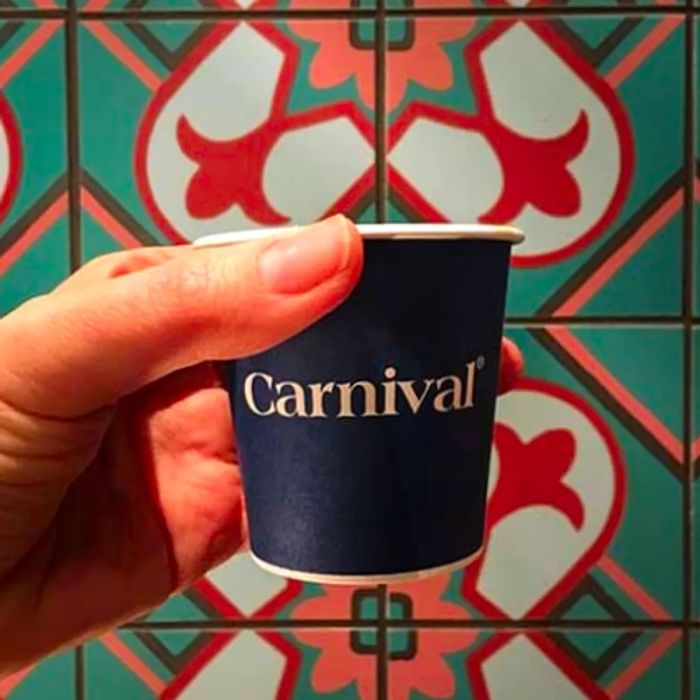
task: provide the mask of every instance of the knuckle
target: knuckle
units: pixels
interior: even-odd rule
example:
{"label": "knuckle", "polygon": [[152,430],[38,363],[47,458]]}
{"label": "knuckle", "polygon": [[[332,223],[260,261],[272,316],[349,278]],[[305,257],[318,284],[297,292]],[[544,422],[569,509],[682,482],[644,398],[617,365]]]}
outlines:
{"label": "knuckle", "polygon": [[88,276],[92,277],[99,274],[106,279],[110,278],[114,276],[114,270],[123,267],[133,254],[133,251],[118,251],[95,257],[83,264],[73,277],[78,279],[83,276]]}
{"label": "knuckle", "polygon": [[215,293],[216,279],[216,273],[211,260],[204,258],[184,262],[178,261],[156,268],[151,287],[152,303],[164,305],[171,309],[185,322],[189,323],[208,318],[210,304]]}

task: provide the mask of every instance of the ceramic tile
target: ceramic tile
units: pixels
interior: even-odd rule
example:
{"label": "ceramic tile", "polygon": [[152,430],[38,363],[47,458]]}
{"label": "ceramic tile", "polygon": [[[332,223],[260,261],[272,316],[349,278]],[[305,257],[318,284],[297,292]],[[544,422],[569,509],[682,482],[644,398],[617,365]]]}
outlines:
{"label": "ceramic tile", "polygon": [[[373,75],[374,57],[372,23],[314,19],[285,22],[151,22],[147,33],[135,32],[132,24],[93,21],[82,23],[80,35],[80,103],[83,206],[88,212],[82,239],[88,251],[96,244],[87,239],[98,224],[104,231],[94,234],[105,242],[104,234],[124,244],[189,240],[206,233],[246,227],[310,221],[336,211],[344,211],[359,219],[374,217]],[[350,81],[334,69],[338,58],[353,53],[359,77]],[[354,27],[363,37],[362,51],[352,52],[349,47]]]}
{"label": "ceramic tile", "polygon": [[[373,217],[374,188],[373,113],[373,40],[371,23],[354,24],[344,20],[245,23],[149,22],[149,37],[122,23],[86,22],[81,29],[82,216],[81,245],[84,260],[118,249],[175,241],[230,228],[312,220],[335,210],[347,211],[357,218]],[[324,595],[322,591],[264,574],[245,555],[235,558],[183,596],[177,597],[155,612],[151,619],[283,618],[293,602]],[[323,83],[328,61],[340,50],[334,42],[357,31],[363,36],[364,79],[338,86]],[[304,614],[311,617],[352,618],[351,600],[336,600]],[[219,155],[209,147],[229,138]],[[231,178],[234,167],[240,167],[240,178]],[[104,99],[109,85],[114,99]],[[183,123],[192,126],[185,138]]]}
{"label": "ceramic tile", "polygon": [[66,7],[66,0],[0,0],[0,16],[5,12],[10,12],[14,10],[31,10],[42,11],[50,9],[60,9]]}
{"label": "ceramic tile", "polygon": [[695,700],[700,700],[700,678],[698,674],[698,669],[700,669],[700,634],[697,630],[693,632],[691,640],[691,660],[692,690],[691,697]]}
{"label": "ceramic tile", "polygon": [[69,274],[70,262],[67,202],[67,196],[61,184],[37,199],[21,217],[17,219],[0,240],[0,317],[31,297],[49,292]]}
{"label": "ceramic tile", "polygon": [[[384,0],[386,8],[391,12],[399,14],[415,7],[425,10],[467,10],[474,7],[483,8],[502,9],[506,8],[511,10],[540,8],[545,7],[562,7],[562,13],[566,13],[566,8],[590,8],[594,10],[602,7],[606,8],[619,7],[622,11],[630,6],[618,0]],[[647,6],[657,4],[655,0],[635,0],[634,4],[640,6]],[[667,5],[682,5],[682,0],[670,0]]]}
{"label": "ceramic tile", "polygon": [[[682,332],[681,328],[609,326],[577,327],[551,326],[527,329],[509,329],[509,335],[523,348],[527,374],[515,390],[499,400],[489,493],[486,546],[483,555],[467,570],[449,577],[389,589],[389,617],[396,620],[427,619],[523,619],[544,618],[571,621],[623,622],[632,619],[679,619],[682,611],[682,455]],[[659,552],[663,552],[663,567],[658,564]]]}
{"label": "ceramic tile", "polygon": [[674,629],[662,632],[618,630],[528,632],[424,629],[392,630],[389,635],[389,696],[394,700],[431,700],[439,698],[458,698],[462,700],[543,700],[623,698],[627,700],[649,700],[662,697],[670,699],[681,698],[681,631]]}
{"label": "ceramic tile", "polygon": [[38,664],[7,677],[0,679],[0,696],[5,700],[36,700],[49,697],[53,700],[73,700],[76,696],[76,664],[74,652],[68,652],[48,659]]}
{"label": "ceramic tile", "polygon": [[[693,485],[692,489],[693,507],[697,507],[700,497],[700,437],[700,328],[696,326],[693,330],[692,339],[692,381],[693,385],[691,406],[693,429],[693,437],[691,447],[691,457],[693,464]],[[692,562],[693,568],[691,582],[691,589],[693,593],[694,616],[700,619],[700,597],[697,590],[697,586],[700,581],[700,562],[697,557],[700,550],[700,520],[695,516],[692,520],[693,525],[692,544],[694,552]]]}
{"label": "ceramic tile", "polygon": [[65,89],[63,60],[64,40],[62,25],[57,21],[0,22],[0,190],[0,314],[5,313],[30,296],[47,291],[64,277],[68,269],[67,202],[65,177],[66,161]]}
{"label": "ceramic tile", "polygon": [[377,660],[376,635],[350,630],[297,629],[293,632],[244,630],[232,632],[189,631],[185,632],[144,631],[111,633],[88,646],[85,655],[85,700],[120,700],[126,697],[136,700],[155,698],[189,698],[193,700],[212,700],[233,693],[238,697],[259,700],[304,700],[316,698],[327,700],[374,700],[376,696]]}
{"label": "ceramic tile", "polygon": [[[694,285],[693,294],[693,313],[696,318],[700,316],[700,143],[698,140],[698,134],[696,133],[695,140],[696,157],[694,177],[694,199],[695,217],[694,248],[693,252],[694,256],[693,265],[694,269],[693,280]],[[697,79],[695,99],[696,103],[698,99],[698,92],[700,89],[700,75]],[[700,133],[700,114],[696,114],[696,131]],[[700,25],[700,20],[695,19],[695,27],[696,33]],[[700,45],[700,36],[696,41],[696,55]]]}
{"label": "ceramic tile", "polygon": [[527,241],[516,249],[508,306],[510,316],[678,316],[681,308],[681,246],[683,215],[683,85],[684,33],[682,16],[564,16],[523,20],[467,17],[393,18],[389,21],[387,68],[389,215],[392,220],[459,220],[518,224],[527,232]]}
{"label": "ceramic tile", "polygon": [[192,622],[252,619],[258,620],[277,619],[282,625],[287,619],[297,622],[326,620],[351,621],[362,624],[377,620],[382,598],[378,587],[325,587],[288,580],[268,573],[259,568],[247,554],[240,554],[218,567],[184,594],[173,598],[143,619],[153,622],[186,620]]}
{"label": "ceramic tile", "polygon": [[[84,261],[116,250],[194,238],[198,235],[232,228],[311,220],[334,211],[347,211],[360,220],[374,217],[374,48],[373,23],[342,20],[298,20],[287,22],[148,22],[146,34],[137,23],[83,22],[80,35],[81,85],[81,253]],[[167,602],[147,619],[284,618],[292,612],[292,603],[318,597],[318,605],[305,608],[304,618],[365,619],[371,608],[372,589],[356,613],[351,598],[334,597],[325,602],[325,591],[264,574],[244,555],[230,561],[184,595]],[[362,46],[353,55],[357,78],[328,74],[334,59],[354,41]]]}
{"label": "ceramic tile", "polygon": [[360,10],[371,10],[376,8],[376,0],[139,0],[135,2],[131,0],[76,0],[85,11],[115,10],[126,9],[132,10],[137,9],[147,14],[150,11],[158,11],[205,10],[210,12],[218,10],[225,11],[242,11],[246,12],[255,11],[286,10],[297,11],[341,10],[350,12]]}

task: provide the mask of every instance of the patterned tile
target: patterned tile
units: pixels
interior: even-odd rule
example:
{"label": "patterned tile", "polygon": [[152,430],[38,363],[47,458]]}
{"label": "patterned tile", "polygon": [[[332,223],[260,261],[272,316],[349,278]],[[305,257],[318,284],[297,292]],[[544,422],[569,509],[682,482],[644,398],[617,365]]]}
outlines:
{"label": "patterned tile", "polygon": [[625,698],[629,700],[649,700],[662,697],[672,700],[681,697],[681,672],[680,629],[661,632],[618,630],[548,632],[540,631],[527,632],[421,629],[403,629],[389,632],[389,696],[394,700],[431,700],[439,698],[459,698],[463,700],[542,700]]}
{"label": "patterned tile", "polygon": [[[694,255],[694,276],[693,313],[696,318],[700,316],[700,144],[697,133],[700,132],[700,114],[696,114],[696,132],[695,139],[696,157],[694,177],[694,206],[695,210]],[[697,79],[695,100],[697,104],[698,94],[700,87],[700,75]],[[700,46],[700,38],[696,35],[696,56]],[[700,20],[695,19],[695,27],[696,33],[700,25]]]}
{"label": "patterned tile", "polygon": [[[239,23],[149,22],[150,39],[123,23],[88,22],[81,29],[81,151],[83,163],[81,244],[83,260],[119,249],[196,237],[202,233],[244,226],[312,220],[334,210],[350,211],[358,218],[374,218],[373,91],[373,35],[364,32],[365,78],[338,88],[322,85],[324,57],[339,37],[353,36],[353,26],[372,29],[372,22],[314,21]],[[174,598],[148,619],[283,618],[291,612],[290,602],[324,597],[324,591],[264,574],[245,554],[230,561],[182,597]],[[355,613],[351,599],[334,598],[303,614],[309,618],[348,619],[376,614],[366,600]],[[227,137],[231,139],[219,155],[210,149]],[[240,177],[231,177],[239,167]]]}
{"label": "patterned tile", "polygon": [[0,15],[4,12],[18,9],[25,10],[35,10],[40,11],[45,10],[58,9],[66,7],[66,0],[0,0]]}
{"label": "patterned tile", "polygon": [[371,10],[376,8],[376,0],[76,0],[85,11],[116,10],[122,9],[137,10],[145,12],[151,11],[196,10],[248,11],[283,10],[303,11],[326,10]]}
{"label": "patterned tile", "polygon": [[363,79],[336,85],[328,74],[326,60],[330,50],[336,57],[344,51],[339,42],[351,40],[354,23],[339,19],[280,22],[149,22],[148,37],[128,23],[83,22],[80,35],[81,83],[81,150],[83,165],[83,206],[87,208],[90,231],[98,223],[111,238],[142,242],[191,239],[205,233],[243,227],[310,221],[334,211],[347,211],[357,218],[374,218],[373,82],[374,51],[371,24],[361,23]]}
{"label": "patterned tile", "polygon": [[[694,484],[692,492],[695,508],[700,501],[700,454],[700,328],[693,329],[692,341],[693,363],[692,371],[693,391],[692,399],[693,429],[693,441],[691,447],[691,455],[693,463],[693,474]],[[700,598],[697,591],[697,586],[700,581],[700,562],[697,557],[700,552],[700,519],[694,516],[693,521],[694,532],[692,537],[694,553],[693,561],[692,582],[694,612],[695,618],[700,618]]]}
{"label": "patterned tile", "polygon": [[0,317],[31,297],[49,292],[69,274],[70,264],[68,221],[68,199],[62,179],[36,200],[29,208],[8,230],[4,237],[0,238]]}
{"label": "patterned tile", "polygon": [[121,700],[126,697],[135,700],[184,698],[203,700],[225,697],[232,693],[237,697],[259,700],[310,700],[317,697],[326,700],[372,700],[376,699],[377,634],[368,630],[295,629],[294,633],[279,631],[244,630],[232,632],[189,631],[185,632],[121,632],[107,634],[86,648],[85,661],[86,700]]}
{"label": "patterned tile", "polygon": [[[684,37],[682,16],[647,17],[616,15],[589,17],[564,15],[551,19],[513,20],[466,17],[392,18],[389,23],[387,66],[389,215],[392,220],[457,220],[516,223],[529,235],[516,251],[508,308],[509,315],[586,316],[679,315],[681,306],[681,245],[683,202],[683,67]],[[669,273],[663,278],[657,274],[660,265]]]}
{"label": "patterned tile", "polygon": [[[385,6],[390,12],[401,13],[416,6],[422,9],[463,10],[474,7],[499,9],[506,8],[515,10],[523,8],[530,9],[544,7],[562,7],[562,12],[566,11],[565,7],[586,8],[593,10],[602,7],[619,7],[622,12],[632,5],[645,6],[662,4],[657,0],[635,0],[629,3],[622,0],[385,0]],[[682,4],[682,0],[670,0],[664,3],[669,6]]]}
{"label": "patterned tile", "polygon": [[51,658],[41,663],[26,669],[11,676],[0,679],[0,697],[4,700],[36,700],[49,697],[53,700],[72,700],[76,697],[75,692],[75,655],[72,651]]}
{"label": "patterned tile", "polygon": [[375,587],[324,587],[316,585],[306,585],[272,575],[259,568],[247,554],[240,554],[220,566],[184,594],[171,599],[144,619],[154,622],[187,620],[196,622],[216,620],[264,619],[275,619],[281,622],[291,619],[297,622],[324,620],[337,620],[349,622],[366,623],[377,620],[381,603],[379,590]]}
{"label": "patterned tile", "polygon": [[[499,400],[488,508],[486,548],[481,558],[463,573],[410,585],[390,587],[388,618],[407,624],[413,619],[539,619],[617,621],[636,619],[679,619],[682,608],[682,409],[681,392],[682,332],[680,328],[578,327],[552,326],[508,331],[525,352],[527,376],[513,392]],[[658,553],[663,551],[664,565],[658,566]]]}
{"label": "patterned tile", "polygon": [[700,700],[700,678],[698,672],[700,668],[699,659],[700,661],[700,634],[697,630],[692,634],[691,643],[691,664],[690,662],[692,677],[692,696],[693,700]]}
{"label": "patterned tile", "polygon": [[66,163],[65,85],[64,80],[64,37],[60,21],[0,22],[0,280],[0,316],[30,296],[47,291],[63,278],[68,270],[67,202],[65,177]]}

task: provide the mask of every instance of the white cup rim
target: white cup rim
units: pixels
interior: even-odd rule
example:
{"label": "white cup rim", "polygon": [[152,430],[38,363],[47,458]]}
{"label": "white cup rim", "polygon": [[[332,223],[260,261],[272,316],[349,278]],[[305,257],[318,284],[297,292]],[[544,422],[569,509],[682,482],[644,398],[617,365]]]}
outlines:
{"label": "white cup rim", "polygon": [[[505,241],[516,245],[524,240],[524,234],[518,229],[511,226],[478,224],[442,223],[395,223],[391,224],[358,224],[357,229],[364,240],[376,240],[486,240]],[[289,226],[224,232],[205,235],[195,240],[194,245],[198,247],[204,247],[233,244],[289,234],[298,230],[301,226]]]}

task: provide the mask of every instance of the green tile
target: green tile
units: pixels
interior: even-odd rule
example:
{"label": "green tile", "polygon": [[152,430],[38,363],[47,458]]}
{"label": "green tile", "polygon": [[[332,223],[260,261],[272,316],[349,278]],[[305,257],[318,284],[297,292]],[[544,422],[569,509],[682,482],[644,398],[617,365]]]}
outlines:
{"label": "green tile", "polygon": [[[345,211],[359,220],[374,219],[374,50],[373,23],[368,20],[353,22],[344,19],[246,22],[203,22],[193,21],[153,21],[137,30],[126,22],[110,22],[108,29],[114,39],[114,47],[107,49],[96,26],[84,21],[79,31],[81,158],[84,169],[83,184],[95,200],[91,205],[104,208],[141,242],[180,241],[219,231],[291,222],[307,223],[335,211]],[[323,76],[329,52],[336,58],[351,50],[352,37],[362,39],[360,80],[338,63],[339,81],[330,85]],[[104,237],[94,231],[93,223],[85,223],[82,234],[86,251],[104,245]],[[133,61],[122,61],[121,51],[133,56]]]}
{"label": "green tile", "polygon": [[[0,21],[0,30],[6,38],[0,50],[0,64],[17,68],[9,72],[0,99],[0,162],[8,162],[8,150],[16,155],[9,158],[9,175],[0,175],[0,255],[17,234],[16,227],[23,218],[35,219],[43,210],[42,200],[49,193],[65,189],[66,151],[66,110],[65,105],[64,32],[60,21],[28,21],[22,22]],[[16,54],[21,59],[15,64],[13,60]]]}
{"label": "green tile", "polygon": [[[90,644],[85,653],[85,697],[89,700],[109,700],[126,697],[141,700],[169,697],[217,698],[227,696],[234,688],[236,694],[248,698],[266,698],[281,697],[297,700],[374,700],[376,696],[376,652],[357,652],[351,644],[351,630],[299,629],[291,632],[245,630],[213,633],[202,631],[181,632],[159,631],[134,633],[123,631]],[[341,668],[335,664],[342,659]]]}
{"label": "green tile", "polygon": [[24,243],[21,237],[5,254],[13,262],[0,274],[0,317],[25,301],[37,295],[49,292],[69,274],[70,261],[67,217],[64,216],[51,225],[37,240],[15,258],[15,250]]}
{"label": "green tile", "polygon": [[[389,177],[388,210],[392,221],[443,220],[516,224],[526,232],[526,242],[515,249],[507,309],[509,316],[681,316],[683,196],[684,36],[681,17],[644,17],[621,14],[570,17],[563,13],[560,17],[519,20],[484,18],[420,18],[415,21],[416,52],[393,52],[387,56],[388,148]],[[630,58],[641,44],[650,45],[649,53],[639,62]],[[390,18],[388,31],[402,23],[405,19]]]}
{"label": "green tile", "polygon": [[[446,697],[475,700],[487,697],[516,697],[523,700],[538,700],[545,698],[584,697],[588,698],[619,697],[641,700],[663,697],[671,699],[681,699],[681,660],[680,629],[663,632],[643,631],[631,633],[625,630],[569,631],[562,633],[535,631],[486,631],[478,633],[472,630],[418,629],[413,657],[390,660],[388,676],[390,697],[414,700],[432,700]],[[391,631],[392,636],[405,632]]]}
{"label": "green tile", "polygon": [[34,667],[16,683],[11,680],[12,688],[4,697],[8,700],[36,700],[49,697],[53,700],[74,700],[76,691],[75,679],[76,675],[76,662],[74,652],[67,652],[43,661]]}
{"label": "green tile", "polygon": [[[682,327],[616,326],[574,327],[558,326],[508,329],[508,335],[522,348],[527,374],[515,390],[499,399],[492,466],[495,476],[490,490],[485,553],[464,571],[423,586],[391,586],[390,593],[414,619],[504,618],[557,619],[624,623],[630,619],[680,619],[683,608],[683,531],[682,356]],[[398,605],[390,606],[392,618],[398,615]]]}

